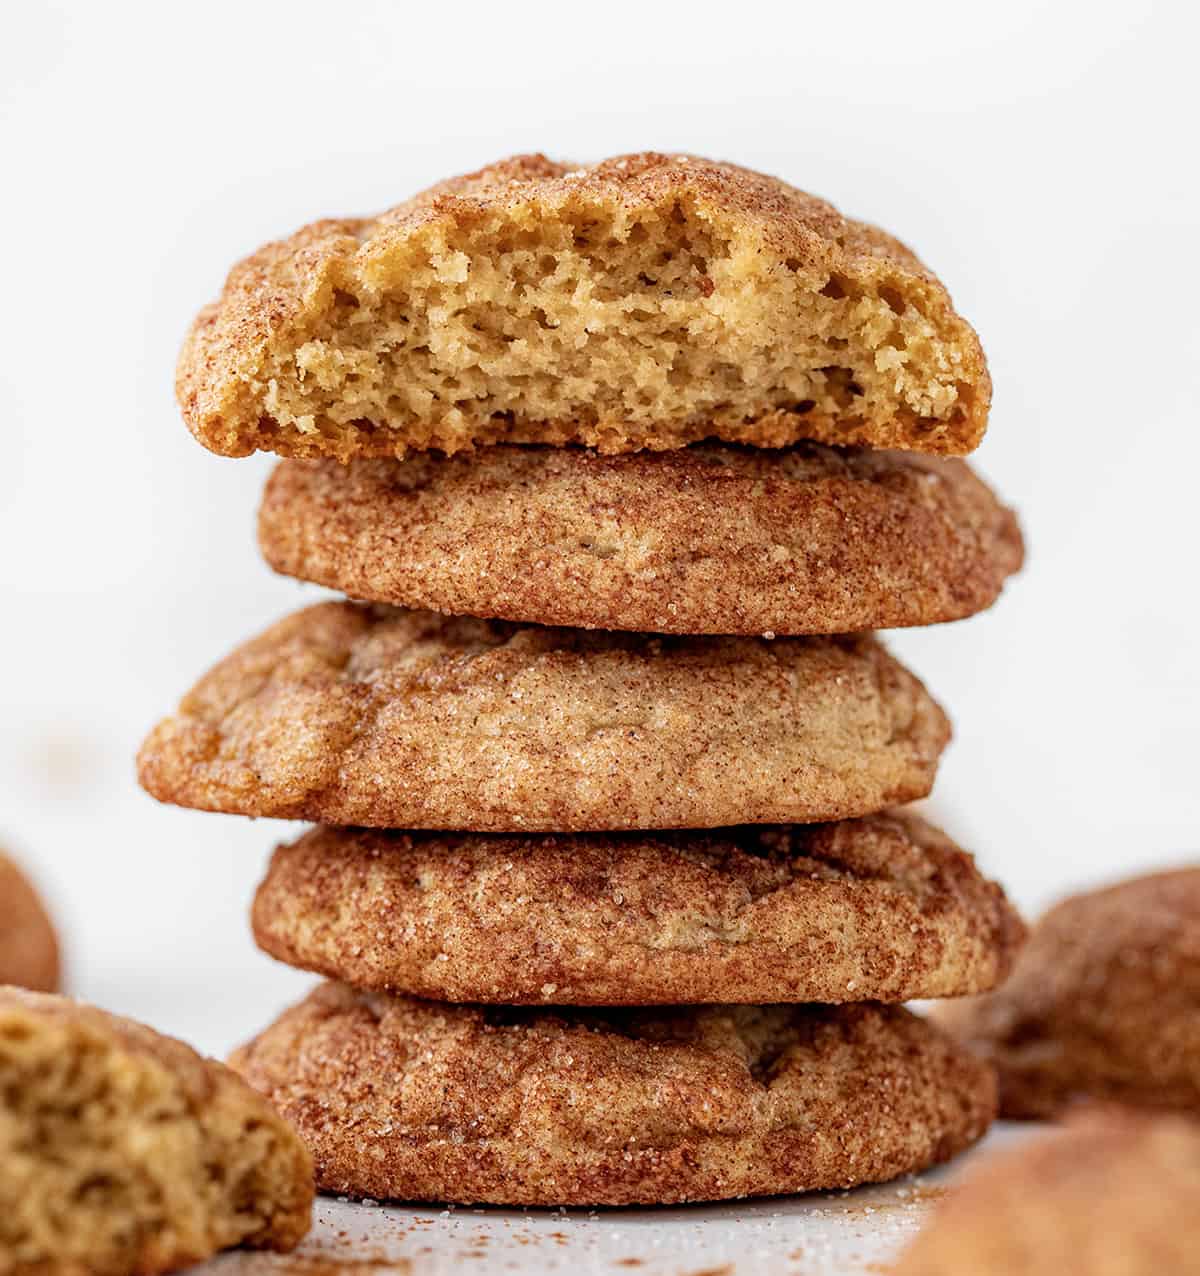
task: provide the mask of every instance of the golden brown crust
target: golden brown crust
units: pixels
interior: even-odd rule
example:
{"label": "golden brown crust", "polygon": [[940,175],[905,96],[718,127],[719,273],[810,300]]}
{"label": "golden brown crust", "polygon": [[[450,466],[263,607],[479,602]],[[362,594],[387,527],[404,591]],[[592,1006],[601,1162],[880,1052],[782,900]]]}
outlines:
{"label": "golden brown crust", "polygon": [[870,637],[763,639],[647,636],[529,627],[346,603],[326,603],[293,614],[224,659],[185,697],[177,714],[152,730],[139,755],[139,781],[158,799],[207,810],[389,828],[442,828],[481,831],[648,829],[814,821],[855,817],[927,794],[950,726],[919,682]]}
{"label": "golden brown crust", "polygon": [[516,1004],[634,1005],[700,1003],[903,1001],[985,991],[1005,977],[1024,931],[1001,891],[946,836],[909,812],[893,812],[835,824],[730,829],[708,833],[506,836],[404,833],[322,827],[277,850],[252,910],[259,945],[279,959],[365,989],[389,990],[438,1000]]}
{"label": "golden brown crust", "polygon": [[675,452],[607,457],[579,449],[492,447],[465,458],[418,453],[402,461],[282,462],[267,485],[259,515],[259,544],[272,568],[364,600],[532,623],[669,633],[778,634],[838,633],[936,623],[965,617],[989,606],[1022,560],[1022,541],[1015,518],[963,462],[911,453],[844,450],[806,443],[780,452],[704,444]]}
{"label": "golden brown crust", "polygon": [[[576,169],[538,155],[516,157],[440,184],[374,218],[325,219],[262,248],[232,269],[219,300],[199,314],[180,357],[176,393],[188,426],[205,447],[230,456],[264,449],[295,457],[403,456],[412,447],[454,451],[489,442],[581,443],[612,451],[675,447],[707,437],[777,447],[802,439],[960,454],[976,447],[986,427],[992,386],[975,331],[954,311],[945,287],[899,241],[774,178],[703,158],[646,153]],[[523,407],[516,367],[534,367],[541,338],[553,341],[561,323],[534,306],[517,326],[503,304],[454,299],[477,255],[520,302],[536,285],[514,280],[505,265],[512,253],[559,247],[563,237],[573,260],[594,266],[595,277],[558,280],[549,295],[580,294],[610,308],[571,335],[590,353],[614,332],[630,333],[647,304],[673,312],[672,325],[653,349],[657,366],[672,368],[682,345],[697,349],[707,333],[722,332],[690,398],[671,397],[671,379],[662,377],[662,409],[644,409],[633,389],[608,404],[589,383],[551,417]],[[635,287],[609,298],[600,260],[626,250],[648,226],[676,230],[684,223],[682,256],[694,260],[680,280],[658,280],[634,268]],[[373,364],[346,377],[362,332],[385,301],[391,305],[372,348],[384,354],[451,344],[417,402],[400,366],[389,379]],[[770,344],[790,344],[773,320],[790,305],[813,304],[811,374],[754,381],[756,362],[788,359]],[[303,391],[325,386],[331,412],[296,416],[285,403],[288,377]],[[859,380],[878,375],[879,393],[844,376],[847,340],[833,331],[861,334]],[[494,368],[503,366],[508,398],[498,399],[488,389]],[[630,386],[647,385],[652,369],[636,368],[631,350]],[[747,344],[746,333],[758,328],[775,335]],[[603,225],[606,243],[593,245],[588,234]],[[350,335],[349,353],[336,344],[341,333]],[[469,340],[480,346],[470,359],[462,356]],[[498,246],[471,248],[491,236]]]}
{"label": "golden brown crust", "polygon": [[1102,890],[1072,897],[1054,908],[1036,924],[1008,982],[993,994],[938,1009],[943,1022],[992,1063],[1000,1074],[1002,1110],[1007,1117],[1048,1118],[1087,1098],[1200,1112],[1200,877],[1200,867],[1136,878]]}
{"label": "golden brown crust", "polygon": [[1056,1276],[1066,1272],[1092,1276],[1152,1276],[1193,1271],[1200,1248],[1196,1209],[1196,1185],[1200,1180],[1200,1125],[1176,1117],[1110,1112],[1073,1121],[1066,1130],[991,1156],[939,1205],[933,1217],[895,1267],[896,1276]]}
{"label": "golden brown crust", "polygon": [[294,1122],[314,1154],[320,1188],[376,1198],[544,1205],[617,1205],[707,1200],[788,1192],[887,1179],[951,1157],[982,1134],[993,1116],[995,1087],[990,1072],[936,1029],[901,1008],[864,1004],[842,1007],[795,1006],[557,1012],[428,1003],[325,984],[236,1054],[232,1063]]}
{"label": "golden brown crust", "polygon": [[289,1125],[231,1069],[137,1023],[58,997],[0,988],[0,1270],[19,1276],[152,1276],[201,1261],[233,1244],[283,1250],[293,1248],[308,1230],[314,1193],[311,1157]]}
{"label": "golden brown crust", "polygon": [[14,862],[0,850],[0,985],[13,985],[42,992],[58,992],[61,976],[60,953],[55,929],[37,892]]}

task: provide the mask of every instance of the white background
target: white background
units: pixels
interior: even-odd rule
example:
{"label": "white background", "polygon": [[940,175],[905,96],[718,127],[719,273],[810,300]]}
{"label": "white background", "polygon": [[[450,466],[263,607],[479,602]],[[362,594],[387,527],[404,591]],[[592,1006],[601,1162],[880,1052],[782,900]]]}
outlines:
{"label": "white background", "polygon": [[1029,909],[1072,887],[1200,852],[1196,565],[1200,435],[1196,30],[1188,4],[1000,4],[576,5],[209,3],[4,5],[0,49],[3,299],[0,313],[0,836],[36,870],[67,935],[72,985],[81,994],[223,1051],[308,982],[254,953],[245,910],[269,848],[285,827],[159,807],[135,787],[131,759],[143,733],[218,655],[315,593],[269,574],[253,546],[253,512],[268,460],[218,460],[190,440],[172,402],[173,361],[185,326],[236,257],[318,215],[377,211],[436,179],[524,149],[582,161],[644,148],[693,150],[774,172],[900,234],[940,273],[984,338],[996,384],[995,413],[977,465],[1020,510],[1031,547],[1029,566],[988,616],[895,639],[958,725],[933,802],[942,820]]}

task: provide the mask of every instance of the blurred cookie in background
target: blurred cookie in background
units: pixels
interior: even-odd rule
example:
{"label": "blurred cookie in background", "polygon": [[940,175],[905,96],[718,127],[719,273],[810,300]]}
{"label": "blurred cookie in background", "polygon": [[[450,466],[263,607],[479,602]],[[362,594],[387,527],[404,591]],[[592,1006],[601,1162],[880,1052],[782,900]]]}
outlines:
{"label": "blurred cookie in background", "polygon": [[1112,887],[1071,897],[1051,909],[1033,928],[1008,981],[995,992],[938,1008],[939,1020],[996,1067],[1000,1078],[1002,1115],[1013,1118],[1049,1118],[1087,1098],[1200,1113],[1200,866],[1129,879]]}
{"label": "blurred cookie in background", "polygon": [[22,871],[4,851],[0,849],[0,984],[13,985],[44,992],[57,992],[61,985],[61,961],[58,941],[54,927],[39,895]]}
{"label": "blurred cookie in background", "polygon": [[901,1257],[894,1276],[1056,1276],[1067,1271],[1082,1276],[1147,1276],[1194,1271],[1200,1244],[1196,1205],[1200,1195],[1200,1124],[1178,1116],[1100,1109],[1074,1115],[1063,1130],[990,1156],[938,1205],[931,1220]]}

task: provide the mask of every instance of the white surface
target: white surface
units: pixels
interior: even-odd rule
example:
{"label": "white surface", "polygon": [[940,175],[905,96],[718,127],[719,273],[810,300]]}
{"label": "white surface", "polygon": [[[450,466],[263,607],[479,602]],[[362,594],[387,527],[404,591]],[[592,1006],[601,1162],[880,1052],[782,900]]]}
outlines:
{"label": "white surface", "polygon": [[361,1276],[393,1270],[402,1259],[411,1263],[410,1276],[433,1276],[487,1270],[516,1273],[627,1273],[634,1276],[853,1276],[883,1271],[921,1226],[945,1189],[976,1157],[987,1155],[991,1148],[1031,1137],[1028,1126],[994,1130],[988,1141],[950,1167],[892,1183],[846,1192],[816,1193],[807,1196],[667,1209],[524,1211],[387,1207],[327,1199],[318,1202],[315,1230],[293,1258],[243,1253],[227,1255],[196,1271],[196,1276],[306,1276],[335,1276],[342,1265]]}

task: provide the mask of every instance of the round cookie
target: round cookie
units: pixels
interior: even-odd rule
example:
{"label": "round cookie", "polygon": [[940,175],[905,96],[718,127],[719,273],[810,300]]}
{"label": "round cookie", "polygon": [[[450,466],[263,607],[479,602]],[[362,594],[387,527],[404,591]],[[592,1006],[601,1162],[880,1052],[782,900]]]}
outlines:
{"label": "round cookie", "polygon": [[203,445],[226,456],[267,450],[298,457],[402,456],[411,449],[468,450],[483,443],[584,443],[611,452],[672,448],[708,438],[776,447],[801,439],[958,455],[973,450],[986,430],[992,388],[979,340],[936,277],[898,240],[775,178],[701,157],[643,153],[580,168],[525,154],[440,184],[373,218],[326,218],[264,247],[232,268],[219,299],[199,314],[180,354],[175,391],[188,428]]}
{"label": "round cookie", "polygon": [[0,851],[0,985],[12,985],[44,992],[56,992],[60,987],[61,971],[59,947],[54,927],[38,894],[19,868],[7,855]]}
{"label": "round cookie", "polygon": [[999,1070],[1002,1114],[1017,1118],[1050,1118],[1078,1101],[1090,1098],[1200,1112],[1200,868],[1189,868],[1127,880],[1110,888],[1069,898],[1048,912],[1034,927],[1009,980],[992,994],[939,1008],[942,1021]]}
{"label": "round cookie", "polygon": [[140,783],[159,799],[201,809],[387,828],[443,828],[478,831],[651,829],[820,821],[861,815],[926,795],[950,731],[946,718],[918,681],[869,636],[779,639],[649,636],[531,627],[340,602],[317,605],[288,617],[220,662],[184,699],[177,714],[152,730],[139,755]]}
{"label": "round cookie", "polygon": [[403,461],[282,462],[267,484],[259,515],[259,545],[272,568],[361,599],[520,622],[667,633],[774,634],[844,633],[936,623],[966,617],[989,606],[1022,560],[1022,541],[1015,518],[961,460],[804,444],[779,451],[704,444],[668,453],[605,456],[583,450],[497,446],[459,458],[421,452]]}
{"label": "round cookie", "polygon": [[278,959],[366,989],[388,990],[438,1000],[518,1004],[641,1005],[687,1003],[906,1001],[982,992],[998,983],[1010,968],[1024,929],[998,886],[981,877],[971,858],[919,817],[899,811],[831,824],[692,832],[510,836],[406,833],[322,827],[277,850],[252,910],[258,945]]}
{"label": "round cookie", "polygon": [[60,1276],[155,1276],[203,1261],[223,1248],[239,1245],[278,1250],[292,1249],[308,1231],[314,1192],[311,1159],[297,1135],[266,1102],[227,1067],[141,1025],[62,998],[5,988],[0,989],[0,1271],[18,1273],[54,1273]]}
{"label": "round cookie", "polygon": [[1200,1178],[1200,1125],[1174,1116],[1136,1114],[1127,1110],[1072,1119],[1066,1129],[990,1157],[939,1205],[930,1221],[892,1270],[896,1276],[1056,1276],[1066,1273],[1094,1276],[1147,1276],[1194,1271],[1200,1244],[1195,1187]]}
{"label": "round cookie", "polygon": [[377,1198],[555,1206],[673,1203],[839,1187],[891,1178],[949,1158],[981,1136],[993,1116],[995,1093],[990,1071],[933,1026],[900,1008],[875,1005],[736,1007],[656,1010],[555,1011],[430,1003],[326,983],[236,1053],[231,1063],[294,1123],[315,1157],[318,1187],[328,1191]]}

